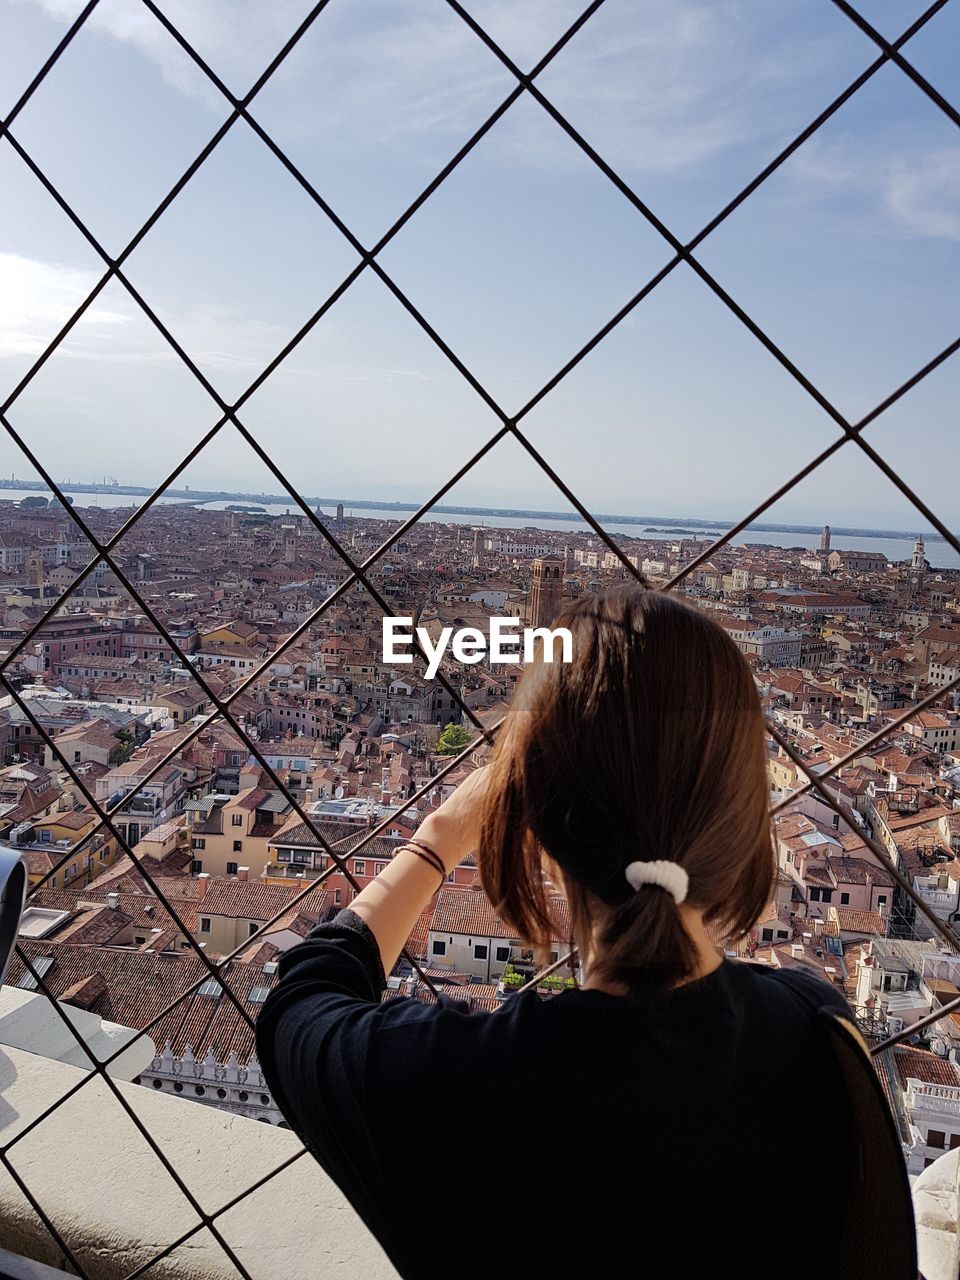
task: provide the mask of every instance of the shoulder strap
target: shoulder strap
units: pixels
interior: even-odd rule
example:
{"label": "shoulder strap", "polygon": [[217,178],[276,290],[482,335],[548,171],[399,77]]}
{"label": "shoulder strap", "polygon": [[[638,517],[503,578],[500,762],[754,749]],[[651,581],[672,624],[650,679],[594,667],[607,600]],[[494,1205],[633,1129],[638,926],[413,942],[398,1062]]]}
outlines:
{"label": "shoulder strap", "polygon": [[788,983],[790,989],[800,996],[815,1014],[835,1058],[849,1098],[858,1144],[858,1156],[843,1230],[841,1274],[845,1280],[875,1280],[880,1275],[896,1280],[916,1280],[918,1273],[916,1230],[910,1186],[898,1130],[864,1039],[852,1017],[827,1004],[822,1004],[802,983]]}

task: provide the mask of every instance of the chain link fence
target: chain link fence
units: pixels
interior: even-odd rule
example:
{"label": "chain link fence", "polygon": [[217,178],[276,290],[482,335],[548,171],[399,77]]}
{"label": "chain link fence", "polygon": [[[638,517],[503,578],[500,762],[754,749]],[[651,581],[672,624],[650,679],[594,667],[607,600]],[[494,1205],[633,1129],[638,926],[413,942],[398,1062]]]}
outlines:
{"label": "chain link fence", "polygon": [[[842,448],[861,452],[898,488],[953,549],[960,553],[960,540],[866,439],[866,429],[957,352],[960,337],[932,358],[855,423],[846,417],[697,259],[696,249],[885,66],[895,66],[956,126],[959,113],[908,60],[903,49],[949,1],[937,0],[890,42],[845,0],[830,0],[876,47],[875,59],[688,241],[680,240],[539,88],[538,78],[604,3],[593,0],[529,72],[522,70],[458,0],[442,0],[516,81],[507,95],[372,247],[365,246],[253,114],[257,96],[314,24],[321,21],[329,0],[318,1],[244,96],[236,96],[154,0],[138,0],[196,66],[229,109],[227,117],[127,244],[118,253],[109,253],[17,138],[17,119],[99,3],[89,0],[0,125],[0,145],[11,148],[96,254],[104,268],[94,287],[0,405],[0,420],[10,442],[56,497],[91,551],[91,559],[71,585],[12,646],[0,664],[0,676],[33,645],[47,624],[101,565],[108,568],[185,669],[190,670],[212,709],[139,779],[142,790],[215,720],[229,724],[327,856],[327,867],[252,936],[264,936],[293,905],[317,894],[331,874],[342,873],[357,890],[341,841],[332,843],[271,764],[262,744],[248,732],[233,704],[332,607],[359,584],[384,615],[392,612],[371,575],[388,551],[503,439],[510,436],[558,489],[625,571],[647,587],[650,583],[527,436],[523,420],[681,264],[689,268],[837,427],[836,439],[658,589],[672,590]],[[669,260],[516,412],[503,407],[387,272],[380,261],[384,249],[515,103],[525,95],[542,109],[670,248]],[[365,271],[377,277],[500,423],[499,428],[426,501],[365,558],[357,560],[244,424],[243,411],[248,401]],[[283,166],[357,254],[355,266],[233,403],[224,399],[127,276],[124,264],[229,132],[249,129]],[[272,654],[223,697],[200,669],[193,669],[179,641],[117,559],[122,541],[228,423],[233,427],[345,567],[348,575]],[[9,410],[111,282],[120,286],[211,400],[212,425],[134,513],[111,535],[101,538],[69,501],[29,442],[10,422]],[[92,1080],[102,1080],[196,1213],[196,1224],[128,1275],[135,1280],[206,1228],[242,1276],[254,1280],[218,1226],[220,1218],[305,1154],[303,1149],[273,1170],[251,1171],[250,1187],[213,1211],[202,1206],[107,1071],[129,1044],[101,1060],[90,1051],[24,946],[17,946],[18,959],[89,1060],[89,1071],[61,1098],[26,1124],[0,1151],[0,1160],[78,1275],[89,1274],[43,1206],[43,1188],[30,1186],[15,1165],[16,1146]],[[13,682],[3,679],[4,689],[99,820],[30,891],[34,894],[99,836],[108,832],[176,924],[198,961],[195,980],[137,1032],[139,1039],[213,978],[252,1034],[251,1010],[230,985],[231,965],[250,939],[219,960],[207,955],[116,820],[130,795],[111,806],[101,803]],[[770,735],[808,780],[774,807],[779,812],[810,791],[856,828],[851,808],[829,784],[844,766],[960,685],[956,676],[827,769],[812,771],[778,723],[768,722]],[[865,834],[864,841],[946,946],[960,951],[960,935],[927,906],[879,841]],[[476,732],[476,740],[405,803],[414,806],[482,743],[493,743],[500,723],[485,726],[441,671],[436,678]],[[960,1008],[960,996],[873,1049],[880,1053]],[[349,848],[350,858],[385,831],[396,816],[382,820]],[[405,958],[434,997],[438,989],[413,955]],[[529,988],[571,960],[566,954],[536,976]]]}

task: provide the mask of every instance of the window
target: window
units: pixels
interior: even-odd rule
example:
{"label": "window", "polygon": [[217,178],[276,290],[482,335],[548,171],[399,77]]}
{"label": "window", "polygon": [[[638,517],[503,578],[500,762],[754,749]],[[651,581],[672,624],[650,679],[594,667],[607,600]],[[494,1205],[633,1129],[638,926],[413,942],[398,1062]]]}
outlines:
{"label": "window", "polygon": [[354,874],[357,876],[366,876],[365,862],[361,860],[356,860],[354,867]]}
{"label": "window", "polygon": [[243,820],[243,815],[240,813],[233,813],[231,817],[231,821],[233,826],[242,826]]}
{"label": "window", "polygon": [[488,946],[485,944],[474,944],[474,959],[483,960],[487,959],[488,953]]}
{"label": "window", "polygon": [[770,928],[764,928],[761,932],[761,941],[766,942],[771,942],[773,939],[773,930]]}
{"label": "window", "polygon": [[510,950],[508,946],[497,946],[495,954],[496,956],[496,960],[500,962],[508,961]]}
{"label": "window", "polygon": [[927,1146],[941,1149],[945,1147],[945,1132],[931,1129],[927,1132]]}
{"label": "window", "polygon": [[232,852],[242,852],[242,840],[234,840],[233,845]]}
{"label": "window", "polygon": [[200,917],[200,933],[209,933],[211,930],[211,919],[208,917]]}
{"label": "window", "polygon": [[256,934],[259,928],[259,922],[253,921],[248,921],[248,933],[251,937]]}
{"label": "window", "polygon": [[235,862],[227,862],[226,867],[226,875],[236,875],[238,870],[238,864]]}
{"label": "window", "polygon": [[848,892],[841,892],[840,897],[840,905],[844,906],[849,905],[850,896]]}
{"label": "window", "polygon": [[334,905],[340,905],[341,901],[341,889],[334,889]]}
{"label": "window", "polygon": [[192,848],[195,850],[205,850],[205,838],[195,837],[192,840]]}
{"label": "window", "polygon": [[194,859],[191,863],[191,874],[198,874],[202,872],[203,864],[201,860]]}
{"label": "window", "polygon": [[833,889],[823,889],[821,892],[822,901],[829,904],[832,900]]}
{"label": "window", "polygon": [[887,904],[887,895],[883,895],[878,895],[877,899],[877,903],[878,907]]}
{"label": "window", "polygon": [[446,949],[446,943],[440,940],[435,940],[432,945],[432,954],[437,955],[445,955]]}
{"label": "window", "polygon": [[257,985],[252,988],[248,999],[250,1003],[264,1003],[270,990],[269,986]]}
{"label": "window", "polygon": [[811,901],[820,901],[821,895],[821,891],[819,887],[814,887],[809,889],[809,897]]}

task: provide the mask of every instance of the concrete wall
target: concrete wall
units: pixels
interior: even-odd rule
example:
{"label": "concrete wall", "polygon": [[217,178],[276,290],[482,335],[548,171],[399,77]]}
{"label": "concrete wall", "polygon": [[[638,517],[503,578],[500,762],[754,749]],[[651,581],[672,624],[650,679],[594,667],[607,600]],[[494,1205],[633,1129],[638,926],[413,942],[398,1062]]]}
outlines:
{"label": "concrete wall", "polygon": [[[9,1151],[9,1160],[79,1258],[91,1280],[120,1280],[195,1226],[196,1213],[100,1078],[93,1078]],[[286,1280],[303,1274],[308,1259],[310,1274],[396,1280],[396,1272],[342,1194],[311,1157],[305,1155],[216,1220],[218,1228],[249,1272],[259,1280]],[[117,1086],[160,1145],[205,1211],[213,1213],[302,1147],[294,1133],[158,1095],[139,1086],[120,1082]],[[0,1143],[6,1144],[45,1107],[61,1097],[86,1074],[77,1068],[16,1049],[0,1048]],[[57,1267],[63,1255],[6,1169],[0,1169],[0,1241],[10,1251]],[[208,1229],[201,1230],[150,1269],[151,1280],[235,1280],[237,1272]]]}

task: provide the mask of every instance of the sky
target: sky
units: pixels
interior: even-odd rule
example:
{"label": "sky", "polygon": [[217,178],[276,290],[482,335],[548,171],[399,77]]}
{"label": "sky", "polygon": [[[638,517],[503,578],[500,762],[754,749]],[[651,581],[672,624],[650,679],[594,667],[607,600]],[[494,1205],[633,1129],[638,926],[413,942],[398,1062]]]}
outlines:
{"label": "sky", "polygon": [[[955,125],[897,68],[887,64],[697,249],[697,261],[850,423],[858,421],[960,333],[960,136]],[[380,267],[445,341],[501,411],[512,416],[673,257],[672,247],[531,96],[523,94],[378,255]],[[677,238],[686,242],[876,57],[876,46],[827,0],[607,0],[535,81],[542,92]],[[680,263],[520,424],[528,440],[587,507],[605,512],[737,519],[834,441],[841,429],[688,265]],[[332,0],[249,104],[254,119],[299,168],[364,248],[372,248],[517,82],[445,0]],[[304,494],[425,501],[500,428],[500,420],[380,277],[365,269],[240,410],[241,423]],[[221,396],[232,404],[358,264],[358,253],[244,120],[238,120],[125,262],[126,275]],[[117,256],[231,112],[225,99],[139,0],[103,0],[11,127],[15,138],[111,256]],[[159,484],[220,417],[218,407],[118,281],[111,281],[9,409],[8,418],[56,479]],[[0,401],[7,397],[103,272],[103,262],[5,139],[0,145]],[[865,429],[864,438],[956,531],[960,354]],[[310,9],[302,0],[160,0],[159,6],[235,95],[246,94]],[[849,443],[766,512],[764,520],[926,531],[927,522],[857,444]],[[0,0],[0,113],[5,116],[82,6],[77,0]],[[559,510],[569,503],[521,444],[506,438],[444,496],[446,503]],[[532,69],[581,11],[567,0],[469,0],[464,6],[523,72]],[[193,487],[279,492],[282,485],[229,423],[179,478]],[[952,0],[902,50],[947,99],[960,105],[960,0]],[[859,0],[862,14],[892,39],[923,10],[911,0]],[[30,478],[31,467],[5,437],[0,474]]]}

